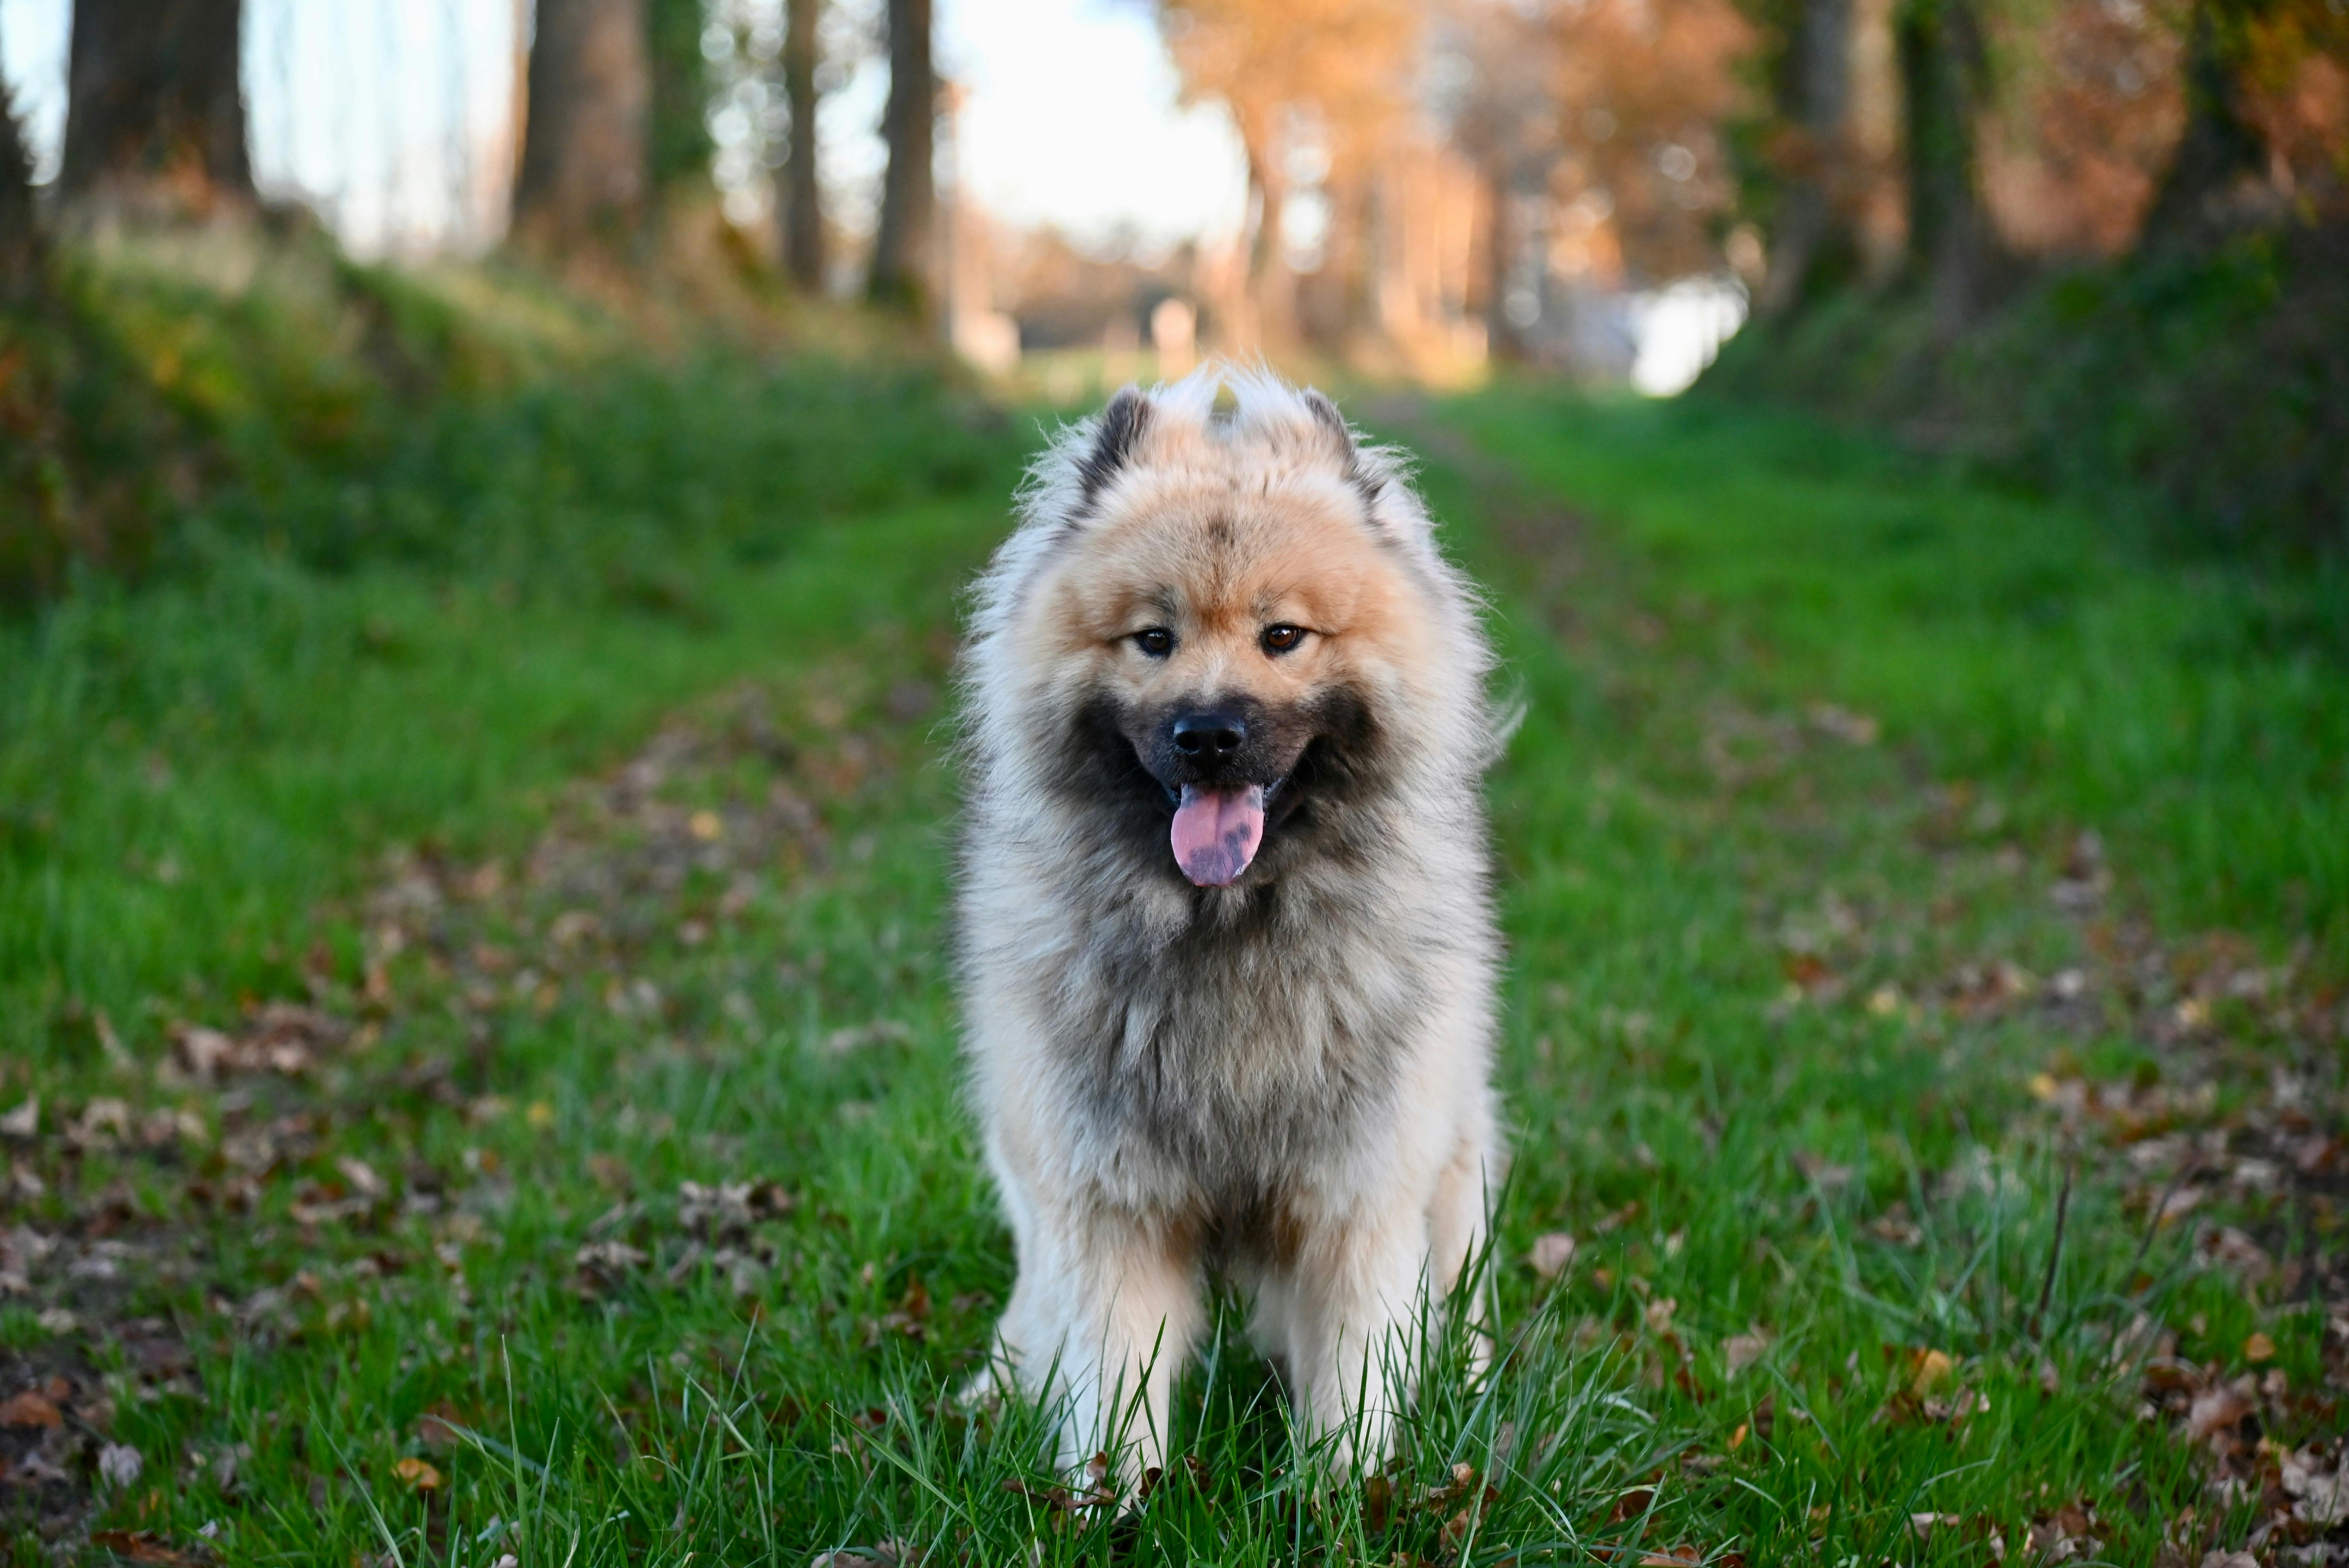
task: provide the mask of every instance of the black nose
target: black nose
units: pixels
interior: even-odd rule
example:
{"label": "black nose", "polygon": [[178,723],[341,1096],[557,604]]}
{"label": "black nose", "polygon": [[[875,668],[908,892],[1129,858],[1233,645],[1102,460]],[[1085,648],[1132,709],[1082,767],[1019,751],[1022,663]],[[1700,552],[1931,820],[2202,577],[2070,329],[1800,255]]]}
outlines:
{"label": "black nose", "polygon": [[1174,721],[1172,732],[1174,747],[1187,757],[1209,760],[1227,758],[1239,749],[1247,738],[1244,720],[1236,713],[1213,711],[1183,715]]}

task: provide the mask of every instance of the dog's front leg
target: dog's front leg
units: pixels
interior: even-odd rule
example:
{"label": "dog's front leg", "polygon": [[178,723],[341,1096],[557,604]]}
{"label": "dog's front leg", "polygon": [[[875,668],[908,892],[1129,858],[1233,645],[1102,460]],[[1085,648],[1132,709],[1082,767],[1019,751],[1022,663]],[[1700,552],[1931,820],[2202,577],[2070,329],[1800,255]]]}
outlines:
{"label": "dog's front leg", "polygon": [[1363,1206],[1315,1226],[1293,1264],[1288,1358],[1299,1411],[1315,1439],[1333,1439],[1332,1466],[1352,1471],[1378,1463],[1391,1449],[1395,1418],[1413,1392],[1423,1336],[1418,1313],[1427,1298],[1428,1231],[1425,1213],[1413,1203]]}
{"label": "dog's front leg", "polygon": [[1059,1386],[1036,1389],[1049,1400],[1064,1400],[1058,1437],[1058,1462],[1064,1470],[1077,1468],[1102,1446],[1126,1441],[1121,1471],[1129,1487],[1139,1481],[1144,1469],[1164,1464],[1173,1385],[1205,1324],[1196,1250],[1180,1225],[1068,1206],[1040,1211],[1023,1243],[1014,1307],[1024,1321],[1005,1327],[1018,1336],[1026,1376],[1041,1380],[1057,1359]]}

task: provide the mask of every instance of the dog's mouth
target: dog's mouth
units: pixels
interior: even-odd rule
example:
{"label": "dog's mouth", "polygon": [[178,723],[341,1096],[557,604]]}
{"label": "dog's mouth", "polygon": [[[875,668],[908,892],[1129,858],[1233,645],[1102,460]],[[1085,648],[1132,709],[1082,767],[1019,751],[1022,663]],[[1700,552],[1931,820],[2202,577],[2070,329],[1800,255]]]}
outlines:
{"label": "dog's mouth", "polygon": [[1179,787],[1170,830],[1171,846],[1178,866],[1194,884],[1202,887],[1226,887],[1237,881],[1253,861],[1264,837],[1267,802],[1280,785],[1275,784],[1216,788],[1187,783]]}
{"label": "dog's mouth", "polygon": [[1346,728],[1325,722],[1330,716],[1302,704],[1283,707],[1227,698],[1218,702],[1190,702],[1159,711],[1098,709],[1096,736],[1123,757],[1113,764],[1130,795],[1121,789],[1130,830],[1148,831],[1151,859],[1171,852],[1176,872],[1197,889],[1226,889],[1266,874],[1267,844],[1285,832],[1325,781],[1328,767],[1322,753]]}

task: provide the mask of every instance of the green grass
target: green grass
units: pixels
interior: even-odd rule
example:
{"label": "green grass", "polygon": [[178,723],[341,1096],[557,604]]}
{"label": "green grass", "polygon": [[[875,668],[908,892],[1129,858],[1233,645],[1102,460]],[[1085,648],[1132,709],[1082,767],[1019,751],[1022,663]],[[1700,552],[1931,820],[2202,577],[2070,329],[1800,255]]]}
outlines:
{"label": "green grass", "polygon": [[[1392,1475],[1332,1490],[1294,1449],[1272,1380],[1227,1329],[1185,1387],[1179,1466],[1136,1517],[1055,1505],[1032,1412],[968,1413],[951,1400],[1009,1285],[1010,1262],[960,1106],[943,923],[952,797],[940,726],[957,591],[999,533],[1021,430],[833,369],[719,362],[532,390],[462,483],[423,456],[369,470],[384,508],[417,494],[544,516],[547,541],[497,549],[318,557],[233,531],[191,578],[75,595],[0,645],[9,837],[0,888],[5,1104],[41,1093],[37,1135],[14,1143],[10,1219],[67,1239],[0,1313],[0,1372],[63,1370],[145,1472],[97,1491],[96,1526],[237,1562],[802,1562],[851,1545],[877,1561],[1532,1562],[1686,1546],[1749,1562],[1974,1562],[2081,1507],[2112,1563],[2243,1539],[2252,1509],[2219,1502],[2170,1422],[2141,1418],[2138,1361],[2158,1346],[2231,1377],[2260,1329],[2293,1392],[2263,1407],[2279,1442],[2326,1430],[2324,1318],[2302,1305],[2340,1249],[2323,1192],[2280,1208],[2214,1188],[2188,1222],[2155,1226],[2110,1107],[2061,1119],[2065,1086],[2117,1084],[2187,1128],[2271,1120],[2270,1066],[2296,1065],[2320,1126],[2339,1125],[2340,1069],[2299,1005],[2340,954],[2342,685],[2316,639],[2243,631],[2318,612],[2297,587],[2189,578],[2098,543],[2085,521],[1785,425],[1503,391],[1402,418],[1460,548],[1485,582],[1528,718],[1492,788],[1513,954],[1502,1073],[1518,1152],[1494,1255],[1503,1357],[1481,1384],[1447,1345]],[[950,449],[955,471],[807,505],[751,552],[721,528],[641,526],[632,559],[662,590],[579,562],[679,484],[711,515],[767,519],[761,497],[812,465],[896,475]],[[166,1032],[179,1019],[255,1037],[253,1004],[301,997],[357,1028],[303,1035],[300,1070],[194,1078]],[[2313,1266],[2254,1289],[2197,1249],[2208,1213]],[[779,457],[755,433],[823,407],[862,409]],[[2223,982],[2308,935],[2323,944],[2269,993]],[[1,1502],[27,1559],[60,1488]],[[2251,934],[2198,969],[2170,961],[2216,923]],[[1526,1261],[1556,1231],[1580,1243],[1554,1281]],[[124,1243],[113,1277],[67,1262]],[[2075,845],[2102,832],[2114,885]]]}

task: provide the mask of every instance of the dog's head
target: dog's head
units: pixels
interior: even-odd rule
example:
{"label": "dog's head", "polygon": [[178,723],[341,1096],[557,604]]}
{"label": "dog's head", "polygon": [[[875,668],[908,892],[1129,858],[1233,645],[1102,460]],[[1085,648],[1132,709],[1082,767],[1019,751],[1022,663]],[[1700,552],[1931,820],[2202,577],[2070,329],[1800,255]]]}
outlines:
{"label": "dog's head", "polygon": [[1058,450],[1031,495],[1018,588],[987,607],[998,643],[990,724],[1011,732],[1055,791],[1106,815],[1160,866],[1206,888],[1271,876],[1294,855],[1332,848],[1348,805],[1392,785],[1411,754],[1458,725],[1430,721],[1430,705],[1481,707],[1482,642],[1462,632],[1463,595],[1428,542],[1425,518],[1385,452],[1361,448],[1330,399],[1259,377],[1238,380],[1237,408],[1215,409],[1218,378],[1195,378],[1149,395],[1129,387]]}

